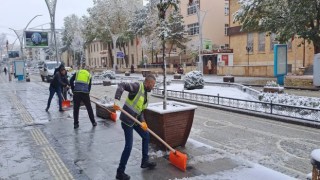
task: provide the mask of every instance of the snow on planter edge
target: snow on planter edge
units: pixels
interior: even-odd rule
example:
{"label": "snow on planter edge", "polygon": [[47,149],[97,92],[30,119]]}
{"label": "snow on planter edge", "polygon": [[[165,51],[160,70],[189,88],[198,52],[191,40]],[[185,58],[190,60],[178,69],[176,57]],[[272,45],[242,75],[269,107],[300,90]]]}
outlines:
{"label": "snow on planter edge", "polygon": [[320,149],[316,149],[312,151],[311,155],[312,159],[313,159],[318,162],[320,162]]}
{"label": "snow on planter edge", "polygon": [[165,111],[163,108],[163,102],[153,103],[149,104],[147,109],[154,112],[161,114],[163,114],[177,112],[183,111],[196,109],[197,107],[198,106],[183,103],[174,101],[168,101],[167,104],[167,108]]}

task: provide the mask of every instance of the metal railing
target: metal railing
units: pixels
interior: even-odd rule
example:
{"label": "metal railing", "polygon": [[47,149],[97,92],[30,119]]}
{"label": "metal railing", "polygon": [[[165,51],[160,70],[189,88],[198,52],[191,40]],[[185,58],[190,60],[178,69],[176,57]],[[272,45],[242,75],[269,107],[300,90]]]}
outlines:
{"label": "metal railing", "polygon": [[[204,103],[229,107],[246,110],[251,111],[264,113],[282,116],[300,119],[320,123],[320,109],[312,108],[297,106],[293,106],[282,104],[278,104],[270,102],[255,101],[232,98],[219,96],[199,94],[180,91],[167,90],[167,97],[172,98],[178,98],[180,99]],[[159,95],[163,95],[163,89],[154,89],[151,94]]]}

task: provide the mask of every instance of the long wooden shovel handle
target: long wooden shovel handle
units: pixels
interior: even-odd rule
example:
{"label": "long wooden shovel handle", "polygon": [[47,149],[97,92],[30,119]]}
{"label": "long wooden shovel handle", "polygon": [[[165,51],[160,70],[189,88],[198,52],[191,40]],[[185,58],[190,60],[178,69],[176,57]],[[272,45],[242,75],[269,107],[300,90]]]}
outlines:
{"label": "long wooden shovel handle", "polygon": [[[147,132],[148,130],[149,132],[150,133],[155,137],[169,149],[174,153],[176,153],[176,150],[175,150],[168,144],[163,140],[156,134],[151,130],[152,129],[147,128]],[[141,126],[142,125],[140,121],[139,121],[134,117],[130,114],[121,108],[119,110],[132,119],[133,121]]]}
{"label": "long wooden shovel handle", "polygon": [[61,95],[64,102],[65,100],[62,92]]}
{"label": "long wooden shovel handle", "polygon": [[[90,101],[102,108],[106,110],[110,113],[115,113],[111,111],[107,108],[103,106],[97,102],[90,99]],[[94,96],[90,95],[92,97],[96,99],[100,99]]]}

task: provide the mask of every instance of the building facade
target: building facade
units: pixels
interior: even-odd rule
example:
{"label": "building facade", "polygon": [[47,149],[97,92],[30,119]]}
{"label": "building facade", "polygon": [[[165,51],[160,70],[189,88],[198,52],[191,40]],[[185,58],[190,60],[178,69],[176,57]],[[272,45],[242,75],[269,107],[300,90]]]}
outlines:
{"label": "building facade", "polygon": [[[91,68],[112,69],[112,65],[113,59],[110,58],[109,50],[108,49],[108,45],[99,40],[95,40],[87,46],[85,52],[86,61],[86,65],[90,67]],[[124,69],[126,68],[130,68],[132,64],[135,67],[141,63],[142,59],[142,51],[141,44],[139,40],[140,39],[132,39],[131,41],[127,43],[122,47],[121,48],[117,47],[116,51],[119,52],[123,52],[125,56],[125,58],[118,58],[116,63],[119,69],[120,68]],[[112,52],[113,53],[113,49],[110,48]]]}
{"label": "building facade", "polygon": [[[219,69],[219,74],[224,75],[229,74],[245,76],[273,76],[274,58],[274,44],[277,44],[276,39],[275,41],[276,34],[272,34],[265,32],[241,32],[241,25],[237,22],[233,22],[233,15],[240,7],[239,0],[229,0],[230,9],[229,24],[230,26],[227,31],[229,39],[229,43],[228,43],[234,54],[233,61],[233,66],[221,67]],[[291,38],[287,43],[288,49],[288,73],[296,73],[302,67],[307,67],[313,64],[313,53],[314,55],[313,45],[308,43],[302,39],[296,37]]]}
{"label": "building facade", "polygon": [[[180,9],[181,13],[184,18],[184,22],[186,27],[188,31],[188,36],[192,40],[188,42],[188,47],[194,50],[198,50],[200,45],[200,36],[202,36],[202,50],[208,49],[211,52],[201,52],[202,56],[202,61],[200,69],[204,74],[216,74],[216,69],[218,62],[218,54],[212,52],[212,49],[229,49],[229,43],[227,33],[227,29],[229,26],[229,0],[194,0],[195,5],[190,7],[189,0],[180,0]],[[196,62],[195,58],[191,61]],[[197,9],[201,11],[198,14]],[[194,6],[198,5],[198,8]]]}

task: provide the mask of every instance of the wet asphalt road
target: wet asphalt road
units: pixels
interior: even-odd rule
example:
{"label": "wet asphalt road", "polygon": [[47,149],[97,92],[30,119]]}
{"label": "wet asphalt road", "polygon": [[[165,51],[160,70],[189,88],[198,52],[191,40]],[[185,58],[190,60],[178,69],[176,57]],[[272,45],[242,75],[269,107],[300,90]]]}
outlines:
{"label": "wet asphalt road", "polygon": [[[6,87],[0,89],[0,104],[1,108],[0,121],[0,140],[1,144],[0,153],[0,178],[7,179],[114,179],[115,173],[123,146],[123,133],[119,124],[97,118],[98,128],[92,128],[85,109],[80,110],[80,128],[77,132],[73,130],[72,109],[62,113],[58,112],[56,97],[52,102],[52,106],[48,114],[44,110],[48,95],[48,83],[42,82],[37,75],[31,75],[31,83],[7,83],[1,75],[0,80],[1,87]],[[320,147],[320,131],[316,129],[295,125],[224,111],[202,107],[197,108],[190,138],[213,147],[216,152],[223,152],[225,156],[231,156],[239,159],[258,163],[272,169],[299,179],[304,179],[306,174],[311,172],[310,158],[309,156],[312,150]],[[148,171],[143,171],[137,168],[140,164],[140,139],[135,133],[135,143],[128,166],[127,172],[135,179],[148,179],[157,177],[157,173],[152,174]],[[101,97],[106,95],[112,98],[116,89],[112,86],[108,87],[97,85],[92,88],[92,94]],[[157,169],[158,173],[167,174],[166,179],[177,177],[185,177],[185,175],[162,166],[163,170]],[[152,97],[151,102],[158,102],[162,99]]]}

